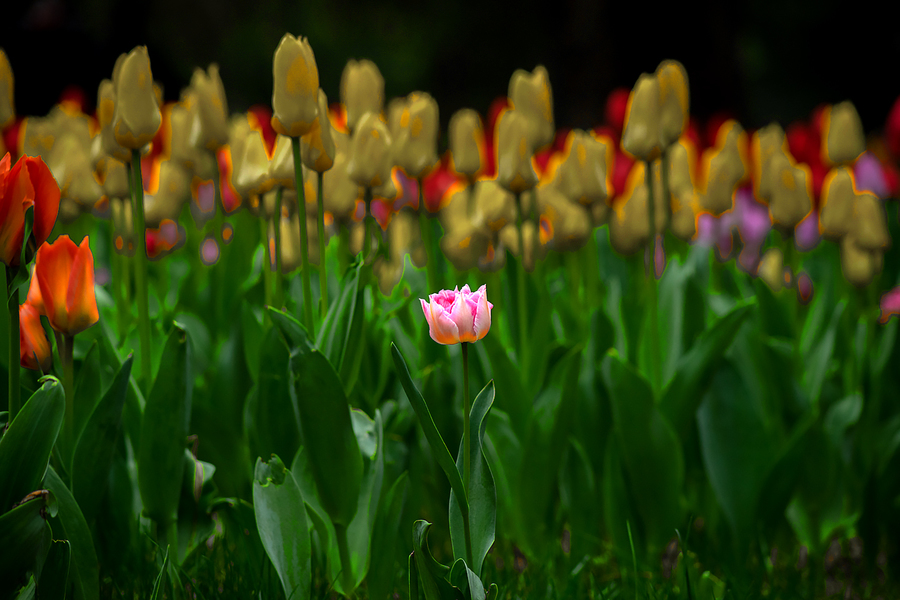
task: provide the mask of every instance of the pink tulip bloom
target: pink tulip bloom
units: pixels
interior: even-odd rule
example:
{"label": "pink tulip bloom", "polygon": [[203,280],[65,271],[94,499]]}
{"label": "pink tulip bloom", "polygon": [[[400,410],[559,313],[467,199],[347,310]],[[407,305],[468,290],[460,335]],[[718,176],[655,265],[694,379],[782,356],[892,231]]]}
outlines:
{"label": "pink tulip bloom", "polygon": [[891,316],[896,315],[900,315],[900,286],[889,291],[882,295],[880,305],[881,312],[880,321],[882,324],[887,323]]}
{"label": "pink tulip bloom", "polygon": [[443,290],[438,293],[429,295],[428,302],[420,298],[421,305],[428,324],[430,337],[439,344],[449,345],[465,342],[474,342],[484,337],[489,331],[491,324],[491,310],[494,306],[487,300],[485,284],[473,293],[466,284],[461,290]]}

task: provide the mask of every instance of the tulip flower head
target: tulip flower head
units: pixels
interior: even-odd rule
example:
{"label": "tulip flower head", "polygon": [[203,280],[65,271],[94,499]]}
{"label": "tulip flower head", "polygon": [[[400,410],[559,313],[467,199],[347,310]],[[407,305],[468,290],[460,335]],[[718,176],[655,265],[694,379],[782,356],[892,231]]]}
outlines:
{"label": "tulip flower head", "polygon": [[486,286],[482,285],[477,291],[472,292],[467,284],[462,289],[446,290],[430,295],[428,301],[420,299],[421,305],[428,324],[430,337],[439,344],[450,345],[462,342],[474,342],[481,339],[488,333],[491,323],[491,310],[494,306],[487,300]]}
{"label": "tulip flower head", "polygon": [[27,302],[37,307],[41,314],[46,314],[52,328],[61,333],[72,336],[89,328],[99,320],[99,316],[94,289],[94,270],[93,257],[87,236],[78,246],[66,235],[62,235],[53,244],[44,244],[38,249],[33,276],[37,281],[37,287],[32,280]]}
{"label": "tulip flower head", "polygon": [[34,213],[33,235],[36,246],[42,245],[49,236],[55,224],[59,210],[60,190],[49,169],[40,157],[23,156],[10,170],[10,156],[8,152],[0,162],[0,262],[12,267],[19,266],[23,244],[28,244],[28,240],[24,240],[25,216],[27,209],[33,207]]}
{"label": "tulip flower head", "polygon": [[20,365],[32,370],[39,370],[45,373],[50,371],[52,364],[52,355],[49,343],[40,321],[40,311],[34,306],[27,303],[19,306],[20,337]]}

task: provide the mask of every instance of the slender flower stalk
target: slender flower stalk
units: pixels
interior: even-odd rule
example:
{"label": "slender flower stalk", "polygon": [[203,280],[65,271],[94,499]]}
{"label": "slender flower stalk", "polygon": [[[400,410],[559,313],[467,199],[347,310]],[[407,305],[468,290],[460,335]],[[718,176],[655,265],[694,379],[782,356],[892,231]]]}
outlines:
{"label": "slender flower stalk", "polygon": [[274,240],[275,286],[274,301],[278,309],[282,308],[284,304],[283,277],[281,245],[281,227],[283,192],[283,188],[279,185],[276,190],[275,199],[275,212],[273,218]]}
{"label": "slender flower stalk", "polygon": [[659,393],[661,386],[661,364],[659,340],[657,285],[655,258],[655,253],[657,241],[655,214],[655,201],[652,180],[652,161],[647,160],[646,165],[646,182],[648,194],[649,241],[646,252],[648,257],[647,267],[648,279],[647,277],[650,313],[650,339],[651,381],[655,393]]}
{"label": "slender flower stalk", "polygon": [[306,208],[301,156],[300,137],[291,137],[295,175],[295,184],[297,192],[297,200],[299,215],[300,244],[304,307],[304,323],[311,336],[315,337],[309,268],[308,245],[308,236],[306,224]]}
{"label": "slender flower stalk", "polygon": [[325,250],[326,246],[325,241],[323,180],[323,172],[317,172],[317,226],[319,249],[319,263],[320,299],[320,316],[323,321],[326,316],[328,308],[328,299],[327,270],[325,258]]}
{"label": "slender flower stalk", "polygon": [[526,275],[525,266],[525,259],[526,253],[524,237],[524,222],[521,201],[521,193],[516,193],[517,226],[520,256],[517,265],[517,300],[519,331],[520,353],[520,367],[525,368],[524,357],[526,353],[527,345],[527,314],[525,282]]}
{"label": "slender flower stalk", "polygon": [[62,370],[62,380],[65,397],[65,406],[63,434],[63,454],[67,462],[65,466],[67,470],[71,467],[69,463],[74,453],[75,438],[74,407],[74,336],[56,332],[57,343]]}
{"label": "slender flower stalk", "polygon": [[371,226],[373,218],[371,209],[372,195],[371,187],[366,186],[364,194],[365,213],[364,216],[364,235],[362,247],[363,258],[364,264],[369,262],[372,249],[372,238],[373,234]]}
{"label": "slender flower stalk", "polygon": [[467,497],[469,497],[471,468],[471,446],[470,417],[469,419],[470,407],[469,378],[468,357],[468,349],[469,343],[462,342],[461,347],[463,366],[464,383],[463,388],[463,451],[464,475],[463,479]]}
{"label": "slender flower stalk", "polygon": [[440,280],[437,260],[440,255],[432,236],[431,225],[424,202],[424,189],[423,180],[421,177],[417,179],[418,195],[418,208],[422,242],[425,249],[428,254],[426,264],[428,289],[438,289],[440,286]]}
{"label": "slender flower stalk", "polygon": [[143,381],[143,392],[147,394],[151,386],[152,375],[151,368],[151,348],[148,293],[147,272],[147,263],[143,190],[140,156],[140,151],[136,149],[132,151],[131,167],[132,171],[132,209],[134,229],[135,251],[135,282],[138,310],[138,320],[141,351],[141,365]]}
{"label": "slender flower stalk", "polygon": [[[20,345],[19,300],[19,289],[10,290],[4,287],[7,291],[8,301],[9,342],[8,359],[9,370],[8,379],[8,402],[9,422],[13,421],[21,407],[20,396],[20,375],[19,358],[21,351]],[[12,282],[15,272],[8,266],[6,272],[7,287]]]}

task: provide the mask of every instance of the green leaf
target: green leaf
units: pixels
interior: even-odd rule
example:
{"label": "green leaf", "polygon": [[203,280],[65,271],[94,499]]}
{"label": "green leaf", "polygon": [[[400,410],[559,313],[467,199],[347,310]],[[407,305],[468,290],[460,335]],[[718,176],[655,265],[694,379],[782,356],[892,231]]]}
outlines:
{"label": "green leaf", "polygon": [[0,597],[6,597],[24,582],[25,571],[34,568],[37,560],[47,551],[50,539],[50,528],[46,521],[46,513],[51,508],[49,493],[45,492],[29,498],[26,502],[0,515]]}
{"label": "green leaf", "polygon": [[824,381],[828,372],[828,367],[831,362],[837,333],[847,302],[842,300],[835,308],[830,321],[818,341],[805,358],[805,369],[803,375],[803,388],[807,390],[810,402],[816,404],[818,403]]}
{"label": "green leaf", "polygon": [[189,379],[190,369],[190,354],[188,338],[185,331],[176,324],[166,343],[157,377],[146,403],[141,428],[141,444],[138,451],[138,483],[145,514],[163,527],[176,519],[184,466],[183,451],[185,447],[191,410],[193,384]]}
{"label": "green leaf", "polygon": [[257,526],[262,543],[281,581],[286,599],[299,600],[311,597],[311,551],[310,538],[303,498],[293,478],[280,459],[274,454],[268,464],[257,459],[253,485],[253,500]]}
{"label": "green leaf", "polygon": [[[145,405],[145,399],[132,374],[128,384],[122,418],[125,431],[131,442],[133,448],[140,448],[140,434],[143,412]],[[102,334],[99,338],[103,364],[109,365],[116,370],[121,369],[123,361],[116,349],[116,344],[114,336],[107,323],[102,318],[98,325]]]}
{"label": "green leaf", "polygon": [[392,357],[402,386],[416,414],[432,452],[435,458],[447,476],[458,504],[468,510],[468,504],[462,479],[445,443],[435,425],[425,400],[411,379],[406,363],[396,346],[392,343]]}
{"label": "green leaf", "polygon": [[243,352],[247,368],[251,375],[253,382],[258,379],[259,357],[261,352],[264,334],[263,325],[260,317],[249,302],[241,303],[241,328],[243,339]]}
{"label": "green leaf", "polygon": [[[510,358],[507,349],[501,342],[499,334],[492,336],[488,335],[475,345],[482,362],[489,363],[497,391],[497,408],[504,411],[509,417],[515,430],[521,435],[525,434],[531,410],[531,406],[534,395],[526,392],[521,376],[521,371]],[[487,364],[484,371],[488,371]]]}
{"label": "green leaf", "polygon": [[296,319],[292,316],[284,312],[274,308],[268,307],[269,314],[273,322],[283,334],[287,342],[288,347],[292,349],[299,348],[304,352],[308,352],[312,347],[305,327]]}
{"label": "green leaf", "polygon": [[322,505],[334,523],[348,526],[356,513],[363,473],[363,461],[351,422],[350,409],[341,381],[326,357],[316,349],[306,350],[297,347],[292,353],[290,362],[299,413],[304,446],[309,455],[309,461]]}
{"label": "green leaf", "polygon": [[693,262],[683,263],[674,257],[666,267],[665,273],[659,282],[659,304],[658,308],[662,363],[662,380],[664,384],[671,380],[676,371],[679,360],[690,347],[695,338],[705,330],[705,302],[696,280],[696,270]]}
{"label": "green leaf", "polygon": [[[471,468],[468,497],[473,570],[480,575],[484,559],[493,544],[495,537],[497,494],[492,474],[483,449],[483,445],[488,416],[496,394],[491,380],[479,394],[472,405],[469,417],[471,436]],[[466,557],[463,515],[454,495],[451,493],[449,513],[450,528],[454,557],[458,559]],[[464,471],[464,457],[463,442],[461,439],[457,458],[456,465],[461,476]]]}
{"label": "green leaf", "polygon": [[447,581],[450,571],[448,567],[437,562],[432,555],[427,543],[427,533],[432,524],[422,520],[417,520],[413,527],[413,553],[421,585],[419,591],[420,597],[424,595],[426,600],[465,600],[463,593]]}
{"label": "green leaf", "polygon": [[451,568],[449,580],[453,586],[461,591],[468,600],[485,600],[485,591],[483,583],[477,575],[470,569],[462,558],[456,560]]}
{"label": "green leaf", "polygon": [[49,462],[50,454],[62,424],[65,410],[65,401],[63,387],[57,379],[47,376],[41,386],[24,405],[0,440],[0,513],[9,509],[31,492],[39,489]]}
{"label": "green leaf", "polygon": [[120,436],[123,409],[131,372],[133,357],[129,356],[118,372],[110,388],[90,415],[77,443],[73,459],[72,478],[72,490],[88,522],[92,522],[107,487],[109,472],[115,448]]}
{"label": "green leaf", "polygon": [[245,423],[247,427],[252,455],[265,457],[274,454],[293,457],[300,445],[300,417],[295,395],[290,392],[293,384],[290,368],[290,352],[278,330],[270,329],[266,334],[259,358],[257,385],[251,391],[247,402]]}
{"label": "green leaf", "polygon": [[99,598],[99,565],[90,530],[78,504],[72,494],[51,465],[48,469],[44,482],[45,486],[56,498],[58,505],[58,513],[54,521],[54,535],[67,538],[71,545],[71,550],[76,598],[80,600],[91,600]]}
{"label": "green leaf", "polygon": [[764,409],[760,401],[748,392],[741,375],[727,362],[716,373],[697,413],[697,422],[703,458],[708,478],[735,536],[738,547],[744,547],[750,541],[756,520],[756,510],[767,477],[776,462],[776,439],[767,426]]}
{"label": "green leaf", "polygon": [[167,546],[162,566],[155,580],[150,596],[150,600],[158,600],[163,590],[165,582],[165,576],[169,563],[169,552],[170,548]]}
{"label": "green leaf", "polygon": [[744,302],[736,305],[731,311],[720,318],[698,338],[694,346],[678,361],[674,376],[664,391],[660,408],[682,440],[686,438],[698,406],[717,364],[722,358],[741,326],[754,309],[754,302]]}
{"label": "green leaf", "polygon": [[363,340],[364,328],[364,281],[364,265],[360,262],[349,269],[342,280],[339,295],[329,309],[318,336],[316,344],[328,358],[338,373],[344,385],[345,392],[349,393],[356,381],[364,348]]}
{"label": "green leaf", "polygon": [[655,406],[649,383],[630,365],[624,363],[615,355],[609,354],[603,359],[602,368],[604,381],[609,391],[616,437],[628,478],[628,486],[632,493],[647,536],[648,550],[659,549],[671,538],[671,533],[682,521],[681,496],[684,480],[684,462],[681,445],[667,419]]}
{"label": "green leaf", "polygon": [[836,448],[840,448],[842,446],[844,434],[848,428],[857,423],[862,413],[863,405],[863,397],[859,394],[851,394],[830,406],[824,417],[823,426],[823,430],[829,437]]}
{"label": "green leaf", "polygon": [[75,381],[74,398],[74,421],[75,430],[72,437],[73,440],[78,440],[93,410],[103,395],[99,344],[95,341],[91,346],[80,367]]}
{"label": "green leaf", "polygon": [[372,554],[367,582],[368,597],[374,600],[388,599],[391,595],[395,568],[396,549],[403,510],[406,499],[409,479],[405,471],[389,489],[380,505],[372,533],[371,547],[376,550]]}
{"label": "green leaf", "polygon": [[70,571],[70,543],[66,540],[52,540],[49,551],[43,562],[37,584],[37,596],[42,599],[55,599],[64,600]]}

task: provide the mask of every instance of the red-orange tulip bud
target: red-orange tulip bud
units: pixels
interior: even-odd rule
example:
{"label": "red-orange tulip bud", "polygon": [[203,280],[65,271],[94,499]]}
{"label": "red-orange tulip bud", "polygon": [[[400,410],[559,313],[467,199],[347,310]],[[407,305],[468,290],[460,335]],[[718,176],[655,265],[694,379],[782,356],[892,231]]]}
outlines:
{"label": "red-orange tulip bud", "polygon": [[38,249],[33,277],[37,277],[44,312],[54,330],[72,336],[85,330],[97,322],[99,317],[94,290],[94,271],[93,256],[86,236],[78,247],[67,235],[62,235],[52,244],[44,244]]}
{"label": "red-orange tulip bud", "polygon": [[27,303],[19,306],[20,340],[20,365],[33,370],[40,370],[47,373],[52,366],[52,356],[50,346],[40,320],[40,312],[36,307]]}

